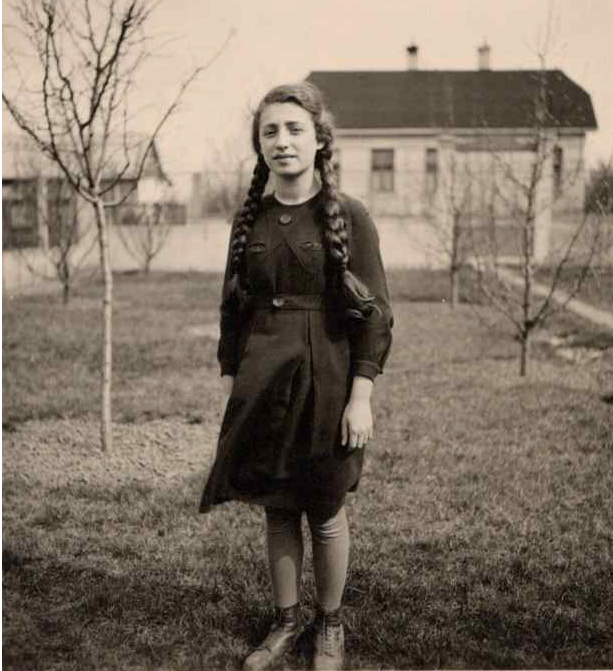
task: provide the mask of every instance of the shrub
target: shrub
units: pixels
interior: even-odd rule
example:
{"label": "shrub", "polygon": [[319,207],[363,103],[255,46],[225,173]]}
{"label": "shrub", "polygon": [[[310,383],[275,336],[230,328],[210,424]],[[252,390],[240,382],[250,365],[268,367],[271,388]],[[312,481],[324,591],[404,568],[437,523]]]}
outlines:
{"label": "shrub", "polygon": [[610,160],[606,165],[602,160],[597,168],[591,171],[588,180],[586,187],[586,191],[585,208],[587,212],[604,213],[608,214],[613,213],[613,167]]}

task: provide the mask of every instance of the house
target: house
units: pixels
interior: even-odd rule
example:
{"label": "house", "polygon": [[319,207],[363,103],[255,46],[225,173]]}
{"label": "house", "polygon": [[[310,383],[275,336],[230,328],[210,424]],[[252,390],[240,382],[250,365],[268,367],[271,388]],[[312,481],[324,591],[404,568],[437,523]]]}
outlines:
{"label": "house", "polygon": [[[103,186],[115,182],[112,188],[104,196],[105,201],[109,203],[107,207],[107,215],[113,224],[131,225],[138,220],[138,211],[144,205],[159,204],[166,208],[173,224],[185,224],[185,207],[173,201],[171,188],[173,184],[164,170],[157,144],[154,142],[150,147],[148,138],[133,133],[128,139],[128,150],[129,164],[126,170],[125,152],[121,150],[113,152],[105,168],[105,176],[102,181]],[[122,204],[117,207],[109,204],[120,200]],[[121,173],[121,179],[117,182],[115,176]],[[137,174],[142,163],[142,173]]]}
{"label": "house", "polygon": [[[476,70],[420,70],[418,64],[419,48],[413,44],[407,48],[407,69],[396,71],[313,71],[306,77],[321,90],[334,116],[336,129],[336,165],[341,188],[363,200],[376,216],[409,219],[428,217],[441,208],[444,188],[450,184],[449,165],[460,166],[464,173],[492,179],[496,164],[512,167],[519,181],[525,176],[534,155],[536,125],[543,129],[550,147],[547,153],[541,197],[550,220],[552,215],[584,209],[584,171],[583,156],[586,132],[596,129],[596,120],[589,94],[559,70],[493,70],[490,66],[490,48],[486,43],[478,48]],[[541,226],[540,256],[546,254],[547,222]],[[537,106],[535,100],[543,100],[543,105]],[[539,109],[547,111],[537,117]]]}
{"label": "house", "polygon": [[[3,135],[2,183],[3,187],[3,233],[2,276],[3,290],[11,291],[38,285],[45,280],[56,276],[54,264],[68,248],[81,269],[95,267],[98,263],[95,241],[94,209],[82,198],[76,195],[58,166],[41,152],[26,135]],[[110,187],[103,197],[108,204],[105,209],[110,226],[110,243],[114,269],[133,269],[135,261],[125,249],[124,239],[133,233],[142,234],[132,226],[145,220],[142,215],[156,212],[153,220],[175,229],[186,222],[186,204],[177,201],[174,188],[163,168],[158,148],[155,142],[144,156],[149,141],[141,135],[129,135],[116,151],[109,151],[102,177],[102,185]],[[132,230],[123,234],[124,225]],[[125,197],[120,205],[111,205]],[[138,169],[142,162],[143,168],[139,176]]]}
{"label": "house", "polygon": [[[48,244],[48,229],[46,225],[46,211],[48,207],[48,192],[56,194],[57,186],[63,182],[61,173],[55,164],[47,160],[40,152],[36,151],[28,139],[21,136],[3,135],[2,144],[2,212],[3,240],[3,257],[4,250],[32,248]],[[69,199],[74,204],[74,199]]]}
{"label": "house", "polygon": [[[57,240],[59,219],[75,215],[78,208],[80,218],[92,218],[82,200],[77,198],[57,164],[44,155],[26,135],[4,135],[2,143],[3,252],[13,249],[53,247]],[[120,207],[107,207],[107,214],[112,223],[133,224],[136,210],[144,204],[155,203],[166,205],[174,223],[185,223],[185,208],[172,202],[170,194],[171,181],[163,170],[158,149],[155,143],[149,150],[144,160],[143,170],[137,183],[137,172],[148,144],[143,137],[130,136],[127,143],[129,160],[127,168],[123,149],[109,154],[111,158],[105,166],[102,183],[113,187],[103,196],[108,203],[127,197]],[[121,176],[117,183],[112,184],[119,172]]]}

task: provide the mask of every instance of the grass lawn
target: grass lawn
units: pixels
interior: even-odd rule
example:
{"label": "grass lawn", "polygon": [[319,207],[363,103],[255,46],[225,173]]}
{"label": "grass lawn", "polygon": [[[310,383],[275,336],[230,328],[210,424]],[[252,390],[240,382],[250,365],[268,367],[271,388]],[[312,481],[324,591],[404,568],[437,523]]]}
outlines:
{"label": "grass lawn", "polygon": [[[394,347],[385,374],[378,379],[374,405],[377,438],[368,446],[363,480],[349,504],[352,544],[345,612],[348,668],[612,668],[613,662],[613,337],[567,314],[548,325],[549,333],[581,333],[583,342],[598,342],[600,356],[577,365],[558,357],[546,342],[535,342],[530,380],[518,378],[518,347],[508,327],[489,308],[465,302],[452,311],[443,301],[447,285],[444,274],[400,270],[389,275],[396,319]],[[195,513],[205,474],[214,450],[221,405],[215,333],[220,277],[193,273],[183,275],[117,276],[115,287],[114,452],[100,454],[97,419],[99,392],[100,285],[83,286],[66,309],[58,296],[26,296],[3,301],[3,664],[6,669],[235,669],[268,627],[270,592],[265,561],[262,512],[242,504],[228,504],[205,516]],[[312,611],[313,577],[306,560],[304,611]],[[288,660],[291,668],[309,668],[305,645]]]}

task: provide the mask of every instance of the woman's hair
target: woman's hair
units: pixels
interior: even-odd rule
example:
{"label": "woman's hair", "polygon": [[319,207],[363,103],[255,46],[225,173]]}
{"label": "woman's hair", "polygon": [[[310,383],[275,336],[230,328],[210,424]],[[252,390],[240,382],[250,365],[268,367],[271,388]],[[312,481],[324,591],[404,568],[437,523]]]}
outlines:
{"label": "woman's hair", "polygon": [[315,168],[319,173],[322,189],[319,214],[322,227],[327,256],[331,266],[332,289],[340,293],[343,298],[348,316],[364,319],[373,310],[374,298],[362,282],[348,270],[349,259],[347,225],[341,209],[332,161],[333,129],[332,115],[324,106],[321,93],[318,88],[308,82],[276,86],[269,91],[261,101],[253,116],[251,133],[252,145],[257,157],[257,161],[246,200],[235,216],[233,236],[231,242],[230,258],[232,282],[232,291],[238,293],[239,304],[243,304],[246,285],[245,252],[249,235],[259,213],[262,199],[269,175],[269,169],[262,156],[259,135],[261,114],[266,106],[273,103],[295,103],[310,113],[314,125],[316,140],[324,145],[315,154]]}

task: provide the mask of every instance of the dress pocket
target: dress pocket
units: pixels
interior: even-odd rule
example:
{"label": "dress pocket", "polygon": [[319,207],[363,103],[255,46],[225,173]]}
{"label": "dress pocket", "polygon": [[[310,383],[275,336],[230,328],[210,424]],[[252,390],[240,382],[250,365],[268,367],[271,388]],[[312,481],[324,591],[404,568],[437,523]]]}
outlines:
{"label": "dress pocket", "polygon": [[263,242],[251,242],[248,246],[248,254],[262,254],[267,252],[267,245]]}
{"label": "dress pocket", "polygon": [[323,272],[325,260],[325,250],[323,244],[318,241],[309,241],[300,242],[299,246],[301,262],[306,270],[313,274]]}

